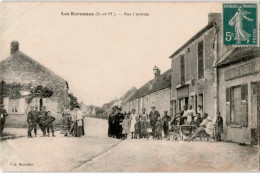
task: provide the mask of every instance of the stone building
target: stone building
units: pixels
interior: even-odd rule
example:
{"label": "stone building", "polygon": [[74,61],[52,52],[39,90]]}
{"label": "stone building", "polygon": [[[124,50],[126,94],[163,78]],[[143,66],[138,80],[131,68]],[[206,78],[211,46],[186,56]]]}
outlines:
{"label": "stone building", "polygon": [[114,106],[122,107],[122,112],[128,112],[128,108],[130,108],[126,105],[125,101],[126,103],[133,95],[137,90],[136,87],[133,87],[127,91],[121,98],[117,99],[115,99],[111,101],[110,102],[103,105],[102,108],[105,113],[105,114],[109,114]]}
{"label": "stone building", "polygon": [[[61,112],[64,105],[68,103],[68,89],[69,89],[67,81],[62,78],[47,68],[25,54],[19,51],[19,44],[16,40],[11,43],[11,52],[9,57],[4,60],[0,62],[0,81],[4,81],[8,85],[19,85],[20,89],[18,93],[19,96],[13,97],[9,95],[4,97],[4,105],[9,115],[7,123],[14,121],[19,121],[22,123],[26,123],[26,118],[28,110],[30,105],[36,105],[40,108],[44,106],[57,118],[61,117]],[[54,93],[49,98],[39,97],[33,97],[30,101],[29,98],[30,92],[36,87],[40,87],[38,86],[46,88]]]}
{"label": "stone building", "polygon": [[222,57],[218,63],[219,93],[219,110],[223,116],[224,122],[224,132],[223,136],[224,140],[248,144],[258,144],[260,125],[259,127],[260,117],[260,51],[259,47],[248,47],[246,48],[234,48],[228,52],[225,56]]}
{"label": "stone building", "polygon": [[128,101],[124,102],[124,107],[125,107],[124,111],[128,112],[132,110],[133,109],[135,109],[137,113],[141,113],[142,108],[144,108],[148,111],[150,111],[151,107],[151,106],[155,106],[158,111],[159,111],[161,115],[163,115],[163,111],[167,110],[169,113],[170,109],[170,96],[171,90],[170,92],[171,86],[171,71],[170,69],[165,72],[162,75],[159,68],[155,67],[154,70],[154,75],[155,75],[154,79],[149,81],[136,91],[135,93]]}
{"label": "stone building", "polygon": [[211,117],[215,117],[217,110],[217,83],[216,64],[218,60],[229,48],[222,45],[222,23],[221,14],[215,13],[210,13],[208,17],[208,24],[197,33],[182,46],[173,53],[170,57],[172,61],[172,82],[171,87],[171,107],[173,115],[183,110],[183,105],[192,105],[193,109],[197,110],[198,105],[202,105],[204,112],[207,112]]}

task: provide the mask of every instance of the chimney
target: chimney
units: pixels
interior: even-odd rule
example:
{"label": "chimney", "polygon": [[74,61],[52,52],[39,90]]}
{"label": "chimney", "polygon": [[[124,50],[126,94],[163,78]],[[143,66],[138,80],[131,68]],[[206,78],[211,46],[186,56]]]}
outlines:
{"label": "chimney", "polygon": [[11,44],[10,49],[10,53],[13,54],[17,52],[18,50],[19,52],[19,42],[17,41],[12,41]]}
{"label": "chimney", "polygon": [[217,22],[215,23],[219,26],[221,24],[222,20],[221,13],[209,13],[208,16],[208,23],[213,22]]}
{"label": "chimney", "polygon": [[153,69],[153,71],[156,79],[159,75],[160,77],[160,69],[159,68],[155,66]]}

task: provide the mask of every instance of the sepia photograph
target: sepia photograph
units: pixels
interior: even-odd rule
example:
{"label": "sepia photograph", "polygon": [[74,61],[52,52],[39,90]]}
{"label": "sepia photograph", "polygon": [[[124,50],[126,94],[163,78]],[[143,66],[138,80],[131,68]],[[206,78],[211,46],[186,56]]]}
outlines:
{"label": "sepia photograph", "polygon": [[0,2],[0,172],[103,172],[142,172],[259,172],[260,162],[260,60],[259,33],[259,2],[238,2]]}

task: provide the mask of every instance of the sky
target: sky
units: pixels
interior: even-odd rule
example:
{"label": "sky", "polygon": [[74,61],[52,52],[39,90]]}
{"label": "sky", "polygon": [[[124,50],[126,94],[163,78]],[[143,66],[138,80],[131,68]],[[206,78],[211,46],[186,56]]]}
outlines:
{"label": "sky", "polygon": [[[0,7],[0,61],[6,58],[10,55],[10,45],[11,41],[16,40],[20,42],[20,50],[47,67],[69,82],[69,91],[76,95],[79,100],[86,102],[84,104],[101,106],[115,98],[119,98],[125,94],[128,90],[134,86],[138,88],[150,80],[154,78],[153,69],[155,65],[160,68],[162,73],[171,68],[171,61],[168,57],[208,23],[208,13],[216,12],[219,13],[222,11],[222,3],[205,2],[199,3],[178,3],[174,2],[160,3],[129,2],[125,3],[116,2],[112,3],[68,2],[7,2],[1,2]],[[100,13],[111,12],[123,15],[111,16],[66,16],[61,14],[64,13]],[[150,16],[125,16],[124,13],[148,13]]]}

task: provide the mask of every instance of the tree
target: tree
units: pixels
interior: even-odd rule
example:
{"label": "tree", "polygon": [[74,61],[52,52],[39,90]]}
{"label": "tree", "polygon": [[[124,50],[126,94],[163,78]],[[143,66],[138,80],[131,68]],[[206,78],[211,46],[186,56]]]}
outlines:
{"label": "tree", "polygon": [[77,97],[76,97],[71,93],[69,93],[68,96],[70,99],[70,107],[72,107],[72,108],[76,106],[80,106],[79,105]]}

